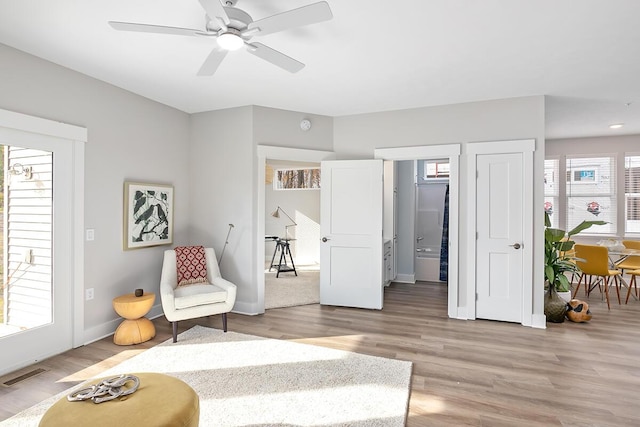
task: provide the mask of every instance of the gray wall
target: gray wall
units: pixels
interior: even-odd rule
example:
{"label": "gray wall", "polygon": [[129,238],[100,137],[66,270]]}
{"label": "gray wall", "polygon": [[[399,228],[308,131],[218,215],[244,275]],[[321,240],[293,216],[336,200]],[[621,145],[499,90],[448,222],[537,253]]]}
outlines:
{"label": "gray wall", "polygon": [[255,265],[254,246],[254,196],[255,170],[254,163],[255,151],[252,138],[253,108],[249,107],[231,109],[195,114],[191,118],[191,130],[190,183],[192,195],[189,206],[190,214],[189,236],[192,244],[212,245],[219,259],[230,224],[234,224],[229,237],[229,242],[220,266],[223,277],[237,285],[237,301],[252,301],[257,297],[252,274]]}
{"label": "gray wall", "polygon": [[[333,145],[333,118],[256,106],[207,112],[192,115],[190,141],[192,154],[190,162],[192,195],[190,206],[192,222],[190,236],[194,243],[199,237],[214,245],[219,254],[230,222],[236,226],[232,231],[221,267],[222,274],[238,286],[237,301],[234,310],[253,314],[262,311],[257,305],[258,298],[257,259],[257,244],[265,245],[261,238],[257,243],[258,219],[265,220],[265,212],[257,209],[257,182],[261,187],[265,177],[257,178],[257,144],[294,148],[332,151]],[[312,120],[312,129],[306,133],[300,130],[299,123],[304,117]]]}
{"label": "gray wall", "polygon": [[[113,332],[119,321],[110,303],[114,297],[141,288],[158,294],[162,252],[169,246],[163,246],[127,251],[123,251],[123,183],[130,180],[145,182],[172,184],[175,189],[174,244],[185,244],[189,241],[187,233],[189,192],[188,155],[189,115],[133,94],[121,89],[0,44],[0,108],[88,128],[88,140],[85,149],[85,227],[95,229],[95,241],[85,242],[85,287],[95,289],[95,299],[85,303],[85,339],[91,340]],[[156,300],[156,311],[160,303]]]}

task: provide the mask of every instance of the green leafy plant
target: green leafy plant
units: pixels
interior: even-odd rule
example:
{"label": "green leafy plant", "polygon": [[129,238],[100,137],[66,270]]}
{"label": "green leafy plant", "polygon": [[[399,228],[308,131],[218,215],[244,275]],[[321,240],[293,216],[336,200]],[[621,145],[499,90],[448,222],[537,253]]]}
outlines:
{"label": "green leafy plant", "polygon": [[608,223],[605,221],[584,221],[568,232],[561,229],[551,228],[551,224],[549,216],[545,211],[545,280],[559,292],[566,292],[570,290],[571,285],[565,273],[575,273],[580,271],[575,262],[575,257],[570,255],[575,243],[571,237],[589,228],[594,225],[603,225]]}

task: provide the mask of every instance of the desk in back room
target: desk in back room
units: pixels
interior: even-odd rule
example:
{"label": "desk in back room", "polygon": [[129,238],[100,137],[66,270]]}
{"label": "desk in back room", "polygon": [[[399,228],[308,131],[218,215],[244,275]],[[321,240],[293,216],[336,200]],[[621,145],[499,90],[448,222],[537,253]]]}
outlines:
{"label": "desk in back room", "polygon": [[[277,271],[276,278],[278,278],[281,272],[294,272],[295,276],[297,276],[297,272],[295,266],[292,256],[289,242],[295,240],[290,238],[282,238],[275,236],[267,235],[265,237],[265,241],[275,241],[276,244],[274,250],[270,264],[269,271],[271,271],[275,267]],[[277,253],[280,252],[279,262],[275,265],[274,263]],[[287,254],[289,258],[291,265],[287,265]]]}

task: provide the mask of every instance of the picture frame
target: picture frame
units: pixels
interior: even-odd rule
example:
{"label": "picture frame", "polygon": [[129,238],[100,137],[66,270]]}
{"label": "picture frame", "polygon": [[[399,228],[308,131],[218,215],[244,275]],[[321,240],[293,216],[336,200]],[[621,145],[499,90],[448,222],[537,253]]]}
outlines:
{"label": "picture frame", "polygon": [[160,245],[172,245],[173,230],[174,190],[172,185],[132,182],[124,182],[124,191],[123,249],[127,250]]}

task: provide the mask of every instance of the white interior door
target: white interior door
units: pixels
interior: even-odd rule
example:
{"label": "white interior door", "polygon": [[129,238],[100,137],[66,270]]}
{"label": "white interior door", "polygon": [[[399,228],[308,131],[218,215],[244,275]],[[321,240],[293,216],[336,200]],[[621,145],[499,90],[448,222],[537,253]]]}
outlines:
{"label": "white interior door", "polygon": [[382,309],[383,303],[382,226],[383,216],[383,160],[357,160],[355,161],[322,161],[321,166],[322,185],[321,192],[321,245],[320,304],[333,305],[374,309]]}
{"label": "white interior door", "polygon": [[523,273],[523,247],[524,243],[523,226],[523,153],[509,153],[507,154],[481,154],[476,157],[477,173],[477,196],[476,200],[477,222],[477,249],[476,318],[516,322],[522,322]]}

